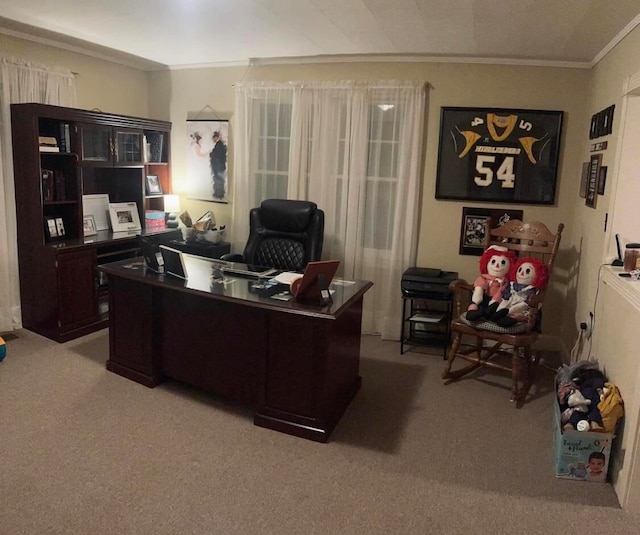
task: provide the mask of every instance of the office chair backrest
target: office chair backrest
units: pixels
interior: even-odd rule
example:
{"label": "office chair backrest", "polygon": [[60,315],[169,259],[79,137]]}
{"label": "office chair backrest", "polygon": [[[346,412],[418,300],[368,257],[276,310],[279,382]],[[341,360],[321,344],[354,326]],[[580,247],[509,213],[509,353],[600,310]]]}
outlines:
{"label": "office chair backrest", "polygon": [[244,262],[273,267],[289,271],[303,271],[308,262],[320,260],[323,246],[324,222],[324,213],[314,202],[282,199],[269,199],[262,202],[261,206],[250,211],[250,233],[244,253]]}

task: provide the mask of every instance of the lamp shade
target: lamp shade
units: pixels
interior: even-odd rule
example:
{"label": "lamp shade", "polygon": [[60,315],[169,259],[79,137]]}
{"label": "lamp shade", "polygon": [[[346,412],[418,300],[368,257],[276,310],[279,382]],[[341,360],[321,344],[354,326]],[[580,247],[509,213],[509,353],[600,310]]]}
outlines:
{"label": "lamp shade", "polygon": [[168,213],[174,213],[180,211],[180,201],[178,195],[164,195],[164,211]]}

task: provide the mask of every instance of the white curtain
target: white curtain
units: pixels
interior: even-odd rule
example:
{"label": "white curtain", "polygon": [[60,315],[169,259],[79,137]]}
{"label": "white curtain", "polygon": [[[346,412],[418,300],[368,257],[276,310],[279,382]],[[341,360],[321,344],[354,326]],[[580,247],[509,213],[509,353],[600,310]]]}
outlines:
{"label": "white curtain", "polygon": [[[32,102],[73,107],[76,103],[75,77],[71,71],[0,57],[0,207],[2,211],[0,218],[0,332],[10,331],[22,327],[20,303],[16,219],[11,132],[10,104]],[[19,177],[19,179],[28,179],[37,180],[39,177]]]}
{"label": "white curtain", "polygon": [[380,334],[386,339],[399,339],[401,324],[400,278],[404,269],[415,264],[416,257],[422,145],[426,94],[424,83],[395,81],[363,82],[330,82],[251,83],[236,85],[234,195],[232,240],[235,250],[241,250],[248,235],[248,211],[265,198],[276,197],[312,200],[326,212],[323,258],[341,259],[341,274],[348,279],[365,279],[374,281],[374,287],[366,294],[363,319],[363,333]]}

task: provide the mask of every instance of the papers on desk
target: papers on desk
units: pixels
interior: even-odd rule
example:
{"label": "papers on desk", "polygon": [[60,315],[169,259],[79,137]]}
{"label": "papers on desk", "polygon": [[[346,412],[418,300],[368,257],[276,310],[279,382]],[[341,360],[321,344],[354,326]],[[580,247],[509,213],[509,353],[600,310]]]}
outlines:
{"label": "papers on desk", "polygon": [[[273,278],[279,283],[282,284],[290,285],[292,281],[298,278],[302,277],[302,274],[294,272],[283,272]],[[335,286],[347,286],[354,285],[355,281],[338,278],[334,278],[331,284]]]}
{"label": "papers on desk", "polygon": [[421,323],[438,323],[446,316],[442,313],[418,312],[409,318],[409,321]]}
{"label": "papers on desk", "polygon": [[273,278],[279,283],[282,284],[289,285],[296,279],[302,277],[302,274],[294,272],[283,272]]}
{"label": "papers on desk", "polygon": [[350,280],[346,280],[339,278],[334,278],[331,283],[335,286],[347,286],[354,285],[355,281]]}

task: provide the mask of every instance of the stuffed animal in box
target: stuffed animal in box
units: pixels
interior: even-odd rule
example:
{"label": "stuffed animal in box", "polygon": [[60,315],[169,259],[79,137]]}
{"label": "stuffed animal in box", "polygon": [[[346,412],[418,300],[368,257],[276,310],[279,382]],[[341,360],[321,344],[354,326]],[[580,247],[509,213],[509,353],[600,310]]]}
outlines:
{"label": "stuffed animal in box", "polygon": [[481,319],[486,315],[486,309],[492,305],[500,302],[503,289],[508,281],[508,275],[512,266],[516,261],[516,257],[515,253],[502,246],[490,246],[483,253],[479,261],[480,275],[474,282],[474,288],[470,304],[466,314],[467,319],[474,321]]}
{"label": "stuffed animal in box", "polygon": [[524,257],[514,262],[510,275],[510,281],[503,289],[500,302],[487,310],[488,318],[503,327],[509,327],[520,321],[526,321],[531,313],[536,313],[531,309],[530,299],[545,289],[548,281],[548,268],[543,262],[536,258]]}

